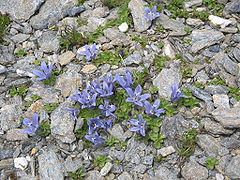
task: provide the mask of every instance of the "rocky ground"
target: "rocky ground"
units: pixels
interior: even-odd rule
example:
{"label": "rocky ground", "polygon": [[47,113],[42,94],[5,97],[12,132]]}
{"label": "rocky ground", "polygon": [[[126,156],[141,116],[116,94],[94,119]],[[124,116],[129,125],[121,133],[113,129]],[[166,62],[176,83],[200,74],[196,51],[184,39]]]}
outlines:
{"label": "rocky ground", "polygon": [[[240,179],[240,70],[240,0],[194,0],[190,1],[178,0],[173,1],[133,0],[129,1],[93,0],[37,0],[33,1],[19,0],[0,0],[0,12],[10,18],[11,22],[6,22],[7,32],[1,40],[0,51],[0,147],[0,179],[44,180],[79,179],[98,180],[107,179],[129,180],[134,179],[175,180],[179,179],[194,180],[219,180]],[[118,110],[119,118],[108,132],[108,138],[104,146],[96,147],[85,139],[86,131],[86,117],[81,110],[77,120],[72,119],[70,112],[66,109],[74,106],[74,102],[69,96],[74,94],[77,88],[82,90],[92,80],[111,72],[114,76],[116,72],[124,73],[127,68],[134,74],[135,83],[143,85],[144,92],[151,93],[154,99],[162,98],[161,105],[166,111],[158,120],[155,137],[150,136],[154,133],[153,125],[147,130],[144,138],[130,131],[128,108]],[[54,76],[50,82],[34,81],[33,69],[38,69],[42,60],[55,65]],[[23,118],[31,118],[36,111],[40,116],[41,132],[30,136],[21,131],[25,128],[22,122]],[[182,99],[173,104],[168,101],[171,96],[171,88],[172,84],[178,84],[189,98]],[[99,53],[92,61],[87,61],[80,52],[84,50],[84,45],[96,43]],[[157,4],[160,16],[152,21],[146,19],[144,7],[151,7]],[[5,26],[2,19],[0,25]]]}

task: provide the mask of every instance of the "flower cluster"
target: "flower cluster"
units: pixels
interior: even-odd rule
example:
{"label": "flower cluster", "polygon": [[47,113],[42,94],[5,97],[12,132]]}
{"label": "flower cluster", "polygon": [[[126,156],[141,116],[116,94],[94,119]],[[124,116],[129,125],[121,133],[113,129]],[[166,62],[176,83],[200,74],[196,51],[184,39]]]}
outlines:
{"label": "flower cluster", "polygon": [[33,121],[27,118],[25,118],[23,119],[23,123],[27,128],[22,131],[23,133],[34,134],[35,134],[35,133],[39,128],[39,123],[38,121],[39,117],[37,113],[34,113],[33,117]]}
{"label": "flower cluster", "polygon": [[151,10],[149,7],[145,7],[146,14],[144,16],[145,18],[151,21],[152,21],[161,15],[157,12],[157,6],[154,6]]}
{"label": "flower cluster", "polygon": [[50,79],[52,71],[54,67],[54,64],[49,64],[47,65],[45,61],[42,61],[41,64],[41,69],[43,70],[39,71],[41,70],[32,70],[32,73],[36,75],[37,76],[39,77],[35,79],[37,80],[35,81],[47,80],[45,79]]}
{"label": "flower cluster", "polygon": [[85,47],[84,45],[85,51],[80,51],[80,54],[84,55],[89,62],[90,60],[95,58],[98,52],[99,52],[96,47],[96,44],[94,44],[90,47],[89,45],[85,45]]}

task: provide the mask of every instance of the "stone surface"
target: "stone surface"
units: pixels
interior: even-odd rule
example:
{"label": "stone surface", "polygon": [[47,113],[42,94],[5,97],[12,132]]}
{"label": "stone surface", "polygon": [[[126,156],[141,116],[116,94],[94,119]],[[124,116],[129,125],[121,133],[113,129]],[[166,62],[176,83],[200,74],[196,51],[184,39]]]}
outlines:
{"label": "stone surface", "polygon": [[159,91],[158,92],[160,97],[165,98],[169,100],[170,100],[171,96],[171,87],[174,83],[175,84],[179,85],[181,81],[182,78],[181,75],[178,70],[173,68],[169,69],[164,68],[157,76],[154,80],[153,78],[153,85],[158,88]]}
{"label": "stone surface", "polygon": [[230,108],[229,101],[229,97],[225,94],[215,94],[214,96],[213,94],[213,98],[214,106],[217,108]]}
{"label": "stone surface", "polygon": [[238,107],[234,107],[236,108],[219,108],[213,111],[212,114],[217,121],[221,123],[223,127],[228,128],[240,128],[240,108]]}
{"label": "stone surface", "polygon": [[195,162],[191,162],[191,161],[187,163],[183,166],[181,174],[182,174],[182,175],[185,179],[186,180],[206,180],[208,177],[208,172],[207,168],[204,167]]}
{"label": "stone surface", "polygon": [[186,9],[191,7],[194,6],[200,6],[202,4],[202,0],[192,0],[190,1],[184,2],[184,6]]}
{"label": "stone surface", "polygon": [[150,21],[144,17],[145,12],[146,13],[144,8],[147,4],[142,0],[131,0],[128,5],[128,7],[131,11],[132,17],[133,17],[134,29],[138,32],[142,32],[147,30],[151,25],[151,21]]}
{"label": "stone surface", "polygon": [[61,164],[56,154],[52,151],[45,151],[44,153],[38,156],[39,168],[39,170],[40,180],[44,180],[48,179],[55,180],[63,180],[64,178],[64,173],[63,175]]}
{"label": "stone surface", "polygon": [[218,16],[210,15],[208,18],[210,22],[211,23],[216,26],[220,26],[221,28],[225,28],[227,26],[232,23],[232,21],[219,17]]}
{"label": "stone surface", "polygon": [[5,71],[6,73],[6,68],[4,66],[0,65],[0,74],[4,73]]}
{"label": "stone surface", "polygon": [[34,16],[30,19],[30,23],[34,29],[41,29],[48,28],[56,24],[57,24],[58,21],[67,15],[70,9],[77,5],[77,1],[73,0],[67,0],[69,1],[63,0],[53,0],[55,1],[50,0],[46,0],[46,1],[42,6],[38,14]]}
{"label": "stone surface", "polygon": [[69,155],[65,161],[64,161],[63,165],[65,172],[74,172],[78,170],[82,165],[82,160],[78,158],[76,158],[73,160]]}
{"label": "stone surface", "polygon": [[104,180],[105,178],[101,176],[101,175],[98,171],[94,170],[92,171],[90,171],[86,174],[85,179],[86,180]]}
{"label": "stone surface", "polygon": [[0,160],[0,170],[13,167],[14,166],[14,162],[12,158],[10,158],[8,159]]}
{"label": "stone surface", "polygon": [[22,132],[22,129],[11,129],[9,130],[8,130],[6,135],[6,139],[10,141],[26,140],[28,139],[28,135],[27,134]]}
{"label": "stone surface", "polygon": [[17,61],[18,62],[13,65],[15,66],[13,66],[19,76],[35,77],[35,76],[32,72],[33,69],[36,69],[36,65],[35,67],[34,62],[36,60],[35,56],[28,56],[24,58]]}
{"label": "stone surface", "polygon": [[226,170],[226,175],[230,177],[232,179],[240,179],[240,173],[239,168],[240,170],[240,155],[236,155],[236,156],[232,158],[225,170]]}
{"label": "stone surface", "polygon": [[204,22],[203,21],[199,19],[187,18],[186,21],[187,24],[193,26],[200,26],[204,24]]}
{"label": "stone surface", "polygon": [[134,171],[138,172],[136,173],[141,173],[141,174],[145,173],[145,172],[147,168],[145,165],[141,164],[138,165],[134,167]]}
{"label": "stone surface", "polygon": [[153,177],[157,179],[155,180],[179,180],[178,176],[177,178],[178,172],[175,172],[170,170],[166,167],[162,166],[159,166],[155,171],[155,177]]}
{"label": "stone surface", "polygon": [[101,176],[106,176],[110,171],[113,166],[114,165],[110,162],[107,162],[103,168],[102,168],[100,172]]}
{"label": "stone surface", "polygon": [[97,69],[97,67],[93,64],[88,64],[84,66],[81,70],[81,72],[86,73],[92,73],[96,71]]}
{"label": "stone surface", "polygon": [[158,155],[163,155],[161,156],[165,157],[175,152],[175,150],[173,146],[167,146],[169,147],[164,147],[160,149],[157,151]]}
{"label": "stone surface", "polygon": [[128,31],[129,26],[128,25],[125,21],[123,24],[122,22],[122,24],[118,26],[119,31],[123,32],[123,33]]}
{"label": "stone surface", "polygon": [[20,34],[16,34],[16,35],[10,38],[16,43],[21,43],[27,40],[27,39],[31,36],[27,34],[23,34],[19,33]]}
{"label": "stone surface", "polygon": [[191,43],[192,45],[192,52],[195,53],[196,53],[202,49],[210,46],[214,44],[218,43],[225,38],[222,32],[217,31],[213,30],[208,30],[204,29],[202,30],[193,30],[191,35],[192,37]]}
{"label": "stone surface", "polygon": [[120,141],[124,141],[128,138],[124,135],[124,131],[121,125],[120,124],[116,124],[110,129],[109,130],[110,135],[114,136],[116,138],[122,140]]}
{"label": "stone surface", "polygon": [[60,43],[58,38],[57,36],[57,32],[55,31],[45,31],[47,32],[43,32],[41,37],[38,39],[39,47],[40,45],[40,50],[42,50],[44,52],[48,53],[52,52],[56,52],[58,51],[60,47]]}
{"label": "stone surface", "polygon": [[71,60],[73,60],[76,55],[76,54],[71,51],[68,51],[64,53],[59,56],[59,62],[61,66],[65,65],[71,62]]}
{"label": "stone surface", "polygon": [[45,0],[33,0],[35,1],[29,0],[6,0],[8,1],[2,0],[0,3],[0,12],[3,14],[9,14],[11,18],[17,21],[25,21],[29,19],[39,8],[44,1],[45,3]]}
{"label": "stone surface", "polygon": [[206,102],[209,101],[213,100],[212,99],[212,96],[206,91],[200,88],[198,88],[189,84],[187,84],[186,83],[185,88],[191,89],[193,91],[192,94],[196,97]]}
{"label": "stone surface", "polygon": [[14,167],[17,168],[21,169],[22,170],[26,169],[28,165],[28,162],[26,158],[24,157],[17,157],[19,158],[15,158],[14,161]]}
{"label": "stone surface", "polygon": [[163,55],[166,56],[171,57],[169,58],[174,59],[176,55],[176,51],[173,46],[169,41],[164,41],[164,46],[162,50],[163,51]]}
{"label": "stone surface", "polygon": [[51,133],[55,138],[60,140],[64,143],[71,143],[76,140],[76,138],[74,132],[73,133],[75,123],[71,116],[71,112],[66,109],[68,107],[70,107],[70,105],[68,101],[64,102],[55,110],[51,113]]}
{"label": "stone surface", "polygon": [[227,94],[228,92],[228,88],[226,86],[218,85],[208,85],[210,86],[206,86],[205,89],[206,91],[213,95],[216,94]]}
{"label": "stone surface", "polygon": [[239,13],[240,12],[240,8],[239,3],[240,5],[240,0],[234,0],[230,2],[225,6],[224,10],[225,12],[234,13]]}
{"label": "stone surface", "polygon": [[140,52],[137,51],[135,52],[134,53],[130,55],[124,60],[123,65],[127,66],[133,64],[138,64],[142,63],[143,59],[143,58],[140,53]]}
{"label": "stone surface", "polygon": [[129,173],[128,172],[124,172],[121,174],[120,175],[118,178],[118,180],[132,180],[133,179]]}
{"label": "stone surface", "polygon": [[2,160],[8,158],[12,158],[15,150],[17,149],[13,148],[15,149],[2,149],[1,147],[0,152],[0,160]]}

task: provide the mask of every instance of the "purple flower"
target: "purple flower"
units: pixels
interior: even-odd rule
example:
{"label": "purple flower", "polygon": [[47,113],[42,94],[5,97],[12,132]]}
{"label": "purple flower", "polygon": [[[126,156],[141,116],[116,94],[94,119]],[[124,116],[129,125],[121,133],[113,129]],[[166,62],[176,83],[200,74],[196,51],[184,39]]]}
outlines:
{"label": "purple flower", "polygon": [[33,117],[33,121],[29,120],[31,119],[25,118],[23,119],[23,123],[27,128],[22,131],[23,133],[34,134],[38,129],[39,128],[38,115],[37,113],[34,113]]}
{"label": "purple flower", "polygon": [[124,77],[122,77],[118,74],[116,74],[115,78],[124,89],[128,88],[132,88],[130,87],[132,86],[134,82],[133,80],[132,73],[128,70],[127,69]]}
{"label": "purple flower", "polygon": [[116,81],[116,80],[112,75],[111,73],[107,73],[107,75],[106,76],[101,78],[101,80],[106,82],[106,83],[110,85],[110,84],[114,84]]}
{"label": "purple flower", "polygon": [[93,44],[91,48],[89,47],[91,46],[87,45],[84,46],[85,50],[86,51],[81,51],[79,52],[83,55],[85,55],[85,56],[88,61],[94,58],[95,58],[96,54],[97,56],[98,51],[96,47],[96,44]]}
{"label": "purple flower", "polygon": [[104,140],[96,131],[94,135],[85,135],[85,138],[89,141],[93,143],[94,143],[95,146],[100,146],[104,144]]}
{"label": "purple flower", "polygon": [[129,130],[133,132],[139,131],[142,136],[145,136],[146,122],[147,121],[143,119],[142,114],[139,114],[139,120],[133,119],[130,120],[130,123],[134,125],[136,127],[133,127]]}
{"label": "purple flower", "polygon": [[47,65],[45,61],[42,61],[41,64],[41,69],[43,70],[39,71],[41,70],[32,70],[32,73],[36,75],[37,76],[39,77],[35,80],[38,81],[46,79],[49,79],[51,77],[51,73],[54,66],[55,65],[51,64]]}
{"label": "purple flower", "polygon": [[138,85],[133,93],[133,90],[131,88],[127,88],[126,90],[128,94],[130,97],[126,99],[126,102],[130,102],[134,103],[139,106],[143,106],[143,101],[144,101],[152,96],[149,94],[145,94],[141,95],[142,91],[142,89],[141,85]]}
{"label": "purple flower", "polygon": [[107,117],[110,116],[112,116],[116,118],[116,114],[115,116],[113,113],[116,109],[117,108],[113,105],[110,105],[109,102],[109,100],[104,100],[104,105],[99,105],[99,110],[100,108],[103,112],[103,115]]}
{"label": "purple flower", "polygon": [[77,117],[79,110],[77,109],[66,109],[71,112],[71,117],[75,120],[77,121],[78,118]]}
{"label": "purple flower", "polygon": [[146,101],[144,102],[145,106],[145,111],[147,114],[154,115],[158,117],[160,116],[160,114],[165,112],[165,110],[160,108],[159,110],[158,108],[160,105],[160,101],[158,98],[153,104],[152,106],[148,101]]}
{"label": "purple flower", "polygon": [[151,21],[152,21],[161,15],[157,12],[157,6],[154,6],[152,9],[152,11],[149,7],[145,7],[146,14],[143,16],[146,18]]}
{"label": "purple flower", "polygon": [[103,126],[105,129],[112,128],[114,118],[110,118],[104,121],[103,122]]}
{"label": "purple flower", "polygon": [[89,134],[91,134],[100,128],[103,128],[104,126],[103,122],[101,121],[99,117],[95,117],[97,118],[92,118],[88,120],[89,132]]}
{"label": "purple flower", "polygon": [[176,101],[183,97],[186,98],[188,98],[188,96],[184,95],[181,90],[177,84],[175,84],[171,86],[172,93],[171,94],[171,102]]}
{"label": "purple flower", "polygon": [[97,92],[99,93],[100,97],[107,97],[112,95],[114,90],[113,85],[114,84],[108,84],[108,83],[104,81],[103,80],[102,85],[101,87],[96,89]]}

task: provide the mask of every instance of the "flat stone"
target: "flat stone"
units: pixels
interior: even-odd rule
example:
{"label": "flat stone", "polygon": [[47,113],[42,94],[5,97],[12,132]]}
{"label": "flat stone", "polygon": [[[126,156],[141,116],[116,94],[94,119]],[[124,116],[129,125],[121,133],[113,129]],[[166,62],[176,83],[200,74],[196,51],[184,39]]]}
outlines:
{"label": "flat stone", "polygon": [[124,23],[123,23],[119,26],[118,27],[119,31],[123,32],[123,33],[128,31],[129,26],[128,25],[125,21]]}
{"label": "flat stone", "polygon": [[204,22],[202,20],[198,19],[191,18],[187,18],[186,21],[187,24],[191,26],[200,26],[204,24]]}
{"label": "flat stone", "polygon": [[143,58],[140,53],[140,52],[137,51],[127,57],[124,61],[123,64],[124,65],[126,66],[134,64],[138,64],[142,63],[143,59]]}
{"label": "flat stone", "polygon": [[138,32],[142,32],[147,30],[151,25],[151,21],[145,18],[144,15],[146,14],[145,10],[145,6],[148,4],[143,1],[144,0],[131,0],[128,5],[128,7],[131,11],[132,17],[133,17],[134,29]]}
{"label": "flat stone", "polygon": [[123,172],[123,173],[119,175],[118,180],[133,180],[132,176],[127,172]]}
{"label": "flat stone", "polygon": [[28,135],[27,134],[22,132],[23,129],[11,129],[7,131],[6,138],[8,141],[15,141],[22,140],[26,140],[28,139]]}
{"label": "flat stone", "polygon": [[12,149],[14,148],[10,149],[0,149],[0,160],[2,160],[8,158],[12,158],[15,150],[16,150],[16,148]]}
{"label": "flat stone", "polygon": [[14,167],[17,168],[21,169],[22,170],[26,169],[28,165],[28,162],[26,158],[24,157],[17,157],[19,158],[15,158],[14,161]]}
{"label": "flat stone", "polygon": [[20,33],[10,38],[16,43],[21,43],[27,40],[30,36],[29,34],[22,34]]}
{"label": "flat stone", "polygon": [[12,158],[10,158],[8,159],[0,160],[0,170],[5,169],[6,169],[10,168],[14,166],[14,162]]}
{"label": "flat stone", "polygon": [[69,155],[64,162],[63,165],[65,172],[74,172],[78,170],[82,165],[82,160],[79,158],[74,158],[74,160],[72,160],[72,159]]}
{"label": "flat stone", "polygon": [[231,160],[226,168],[226,175],[232,179],[240,179],[240,170],[239,172],[240,166],[240,155],[236,155],[236,156],[231,159],[233,160]]}
{"label": "flat stone", "polygon": [[44,153],[38,156],[39,171],[40,179],[41,180],[51,179],[52,180],[64,180],[64,175],[62,171],[61,163],[58,158],[56,154],[52,151],[45,151]]}
{"label": "flat stone", "polygon": [[40,50],[42,50],[44,52],[48,53],[52,52],[56,52],[58,51],[60,47],[60,43],[58,38],[57,33],[56,31],[45,31],[47,32],[43,32],[41,37],[38,39],[39,47],[40,45]]}
{"label": "flat stone", "polygon": [[114,136],[116,138],[122,140],[120,141],[124,141],[128,138],[124,135],[124,131],[121,125],[120,124],[116,124],[110,129],[109,130],[110,135]]}
{"label": "flat stone", "polygon": [[24,58],[17,61],[18,62],[13,65],[13,66],[16,71],[16,72],[19,76],[30,77],[35,77],[35,76],[32,72],[32,70],[36,68],[35,64],[34,66],[34,61],[36,60],[35,56],[28,56]]}
{"label": "flat stone", "polygon": [[106,176],[110,171],[113,166],[114,165],[110,162],[107,162],[103,168],[102,168],[100,172],[101,176]]}
{"label": "flat stone", "polygon": [[0,129],[4,130],[5,131],[10,130],[8,129],[16,128],[20,126],[20,118],[22,115],[22,111],[19,105],[11,104],[13,105],[6,105],[1,108],[0,113]]}
{"label": "flat stone", "polygon": [[214,44],[218,43],[222,40],[224,39],[224,34],[221,32],[213,30],[209,30],[204,29],[200,30],[193,30],[191,36],[192,36],[191,45],[192,43],[192,48],[191,48],[193,53],[196,53],[202,49],[210,46]]}
{"label": "flat stone", "polygon": [[164,68],[157,76],[153,81],[153,85],[158,88],[158,92],[160,97],[165,98],[169,100],[171,99],[171,87],[174,83],[175,84],[179,85],[181,81],[182,78],[180,72],[179,74],[179,70],[171,68],[172,69],[168,69]]}
{"label": "flat stone", "polygon": [[234,27],[224,27],[226,28],[221,28],[220,31],[224,33],[229,33],[233,34],[238,32],[238,28]]}
{"label": "flat stone", "polygon": [[239,3],[240,5],[240,0],[234,0],[232,1],[228,3],[227,3],[224,9],[225,12],[232,13],[239,13],[240,12],[240,8]]}
{"label": "flat stone", "polygon": [[236,46],[233,50],[233,52],[232,52],[235,58],[239,63],[240,61],[240,49],[237,47]]}
{"label": "flat stone", "polygon": [[167,56],[171,58],[171,59],[175,59],[176,55],[176,51],[173,46],[170,42],[166,40],[165,42],[164,40],[164,47],[162,49],[164,57],[165,56]]}
{"label": "flat stone", "polygon": [[82,68],[81,72],[86,73],[92,73],[96,71],[97,69],[97,67],[93,64],[88,64],[86,65]]}
{"label": "flat stone", "polygon": [[206,152],[211,154],[212,153],[216,155],[222,156],[228,154],[229,152],[229,150],[221,145],[219,139],[213,137],[209,135],[199,135],[197,136],[198,140],[197,142],[200,147],[205,151],[206,151]]}
{"label": "flat stone", "polygon": [[98,171],[94,170],[92,171],[90,171],[86,174],[85,179],[86,180],[105,180],[105,178],[101,176],[101,175]]}
{"label": "flat stone", "polygon": [[46,0],[46,1],[42,6],[38,14],[34,16],[30,19],[30,23],[34,29],[43,29],[48,28],[58,23],[58,21],[68,15],[69,10],[70,10],[75,6],[77,6],[77,1],[73,0],[70,0],[66,2],[65,0],[53,0],[55,1],[50,0]]}
{"label": "flat stone", "polygon": [[212,114],[214,116],[215,120],[221,123],[223,127],[228,128],[240,128],[240,109],[239,107],[236,107],[232,108],[219,108],[213,111]]}
{"label": "flat stone", "polygon": [[6,68],[4,66],[0,65],[0,74],[5,73],[6,72]]}
{"label": "flat stone", "polygon": [[145,165],[141,164],[140,164],[136,166],[135,165],[134,171],[138,172],[136,173],[142,173],[140,174],[146,173],[144,172],[148,169],[147,168]]}
{"label": "flat stone", "polygon": [[191,89],[193,91],[192,94],[196,97],[206,102],[209,101],[213,100],[212,99],[212,96],[206,91],[200,88],[198,88],[189,84],[187,84],[186,83],[185,88]]}
{"label": "flat stone", "polygon": [[208,172],[207,168],[204,167],[195,162],[190,161],[190,162],[187,163],[183,166],[181,174],[182,174],[182,175],[185,179],[186,180],[206,180],[208,177]]}
{"label": "flat stone", "polygon": [[205,89],[207,92],[213,95],[216,94],[227,94],[228,92],[228,88],[226,86],[218,85],[208,85],[210,86],[206,86]]}
{"label": "flat stone", "polygon": [[214,95],[213,96],[213,101],[216,108],[230,108],[229,102],[229,98],[228,95],[222,94],[216,94]]}
{"label": "flat stone", "polygon": [[164,147],[158,150],[157,153],[159,155],[163,155],[161,156],[165,157],[175,152],[175,150],[173,146],[167,146],[169,147]]}
{"label": "flat stone", "polygon": [[76,54],[71,51],[68,51],[64,53],[59,56],[59,62],[61,66],[65,65],[69,63],[73,60],[76,55]]}
{"label": "flat stone", "polygon": [[158,166],[156,170],[155,171],[155,177],[153,177],[157,179],[155,180],[179,180],[178,175],[179,172],[176,172],[172,170],[170,170],[166,167],[162,166]]}
{"label": "flat stone", "polygon": [[224,28],[233,22],[231,21],[217,16],[211,15],[208,17],[208,18],[211,24],[215,26],[221,26],[219,27]]}
{"label": "flat stone", "polygon": [[33,0],[35,1],[29,0],[10,0],[4,1],[6,0],[1,0],[0,3],[0,10],[1,14],[9,14],[11,18],[12,19],[16,21],[25,21],[29,19],[39,8],[44,1],[45,3],[45,0]]}

